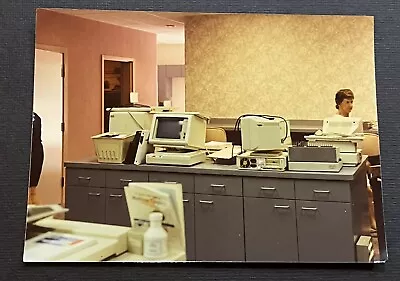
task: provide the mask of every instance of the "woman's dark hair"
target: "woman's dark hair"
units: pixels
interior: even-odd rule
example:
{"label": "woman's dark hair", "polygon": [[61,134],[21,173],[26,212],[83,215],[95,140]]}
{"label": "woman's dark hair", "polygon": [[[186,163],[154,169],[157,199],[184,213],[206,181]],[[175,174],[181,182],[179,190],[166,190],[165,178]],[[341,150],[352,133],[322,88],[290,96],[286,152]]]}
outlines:
{"label": "woman's dark hair", "polygon": [[344,99],[354,99],[354,95],[352,91],[349,89],[342,89],[338,91],[335,96],[336,108],[337,109],[339,109],[339,105],[343,102]]}

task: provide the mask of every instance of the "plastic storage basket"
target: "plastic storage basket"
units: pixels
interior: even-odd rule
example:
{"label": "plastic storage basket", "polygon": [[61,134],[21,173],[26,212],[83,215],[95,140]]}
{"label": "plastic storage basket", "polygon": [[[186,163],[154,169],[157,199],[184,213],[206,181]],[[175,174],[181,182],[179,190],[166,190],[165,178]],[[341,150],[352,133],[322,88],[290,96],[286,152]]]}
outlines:
{"label": "plastic storage basket", "polygon": [[130,134],[105,133],[93,136],[92,137],[95,146],[95,150],[98,162],[107,163],[122,163],[125,159],[130,142],[134,139],[135,134]]}

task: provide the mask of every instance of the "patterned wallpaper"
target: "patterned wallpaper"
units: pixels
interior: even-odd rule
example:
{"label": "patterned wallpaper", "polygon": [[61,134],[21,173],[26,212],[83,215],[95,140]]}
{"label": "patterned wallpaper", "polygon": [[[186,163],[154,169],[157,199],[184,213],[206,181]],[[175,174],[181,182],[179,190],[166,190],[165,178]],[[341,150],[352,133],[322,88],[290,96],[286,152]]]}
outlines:
{"label": "patterned wallpaper", "polygon": [[361,117],[365,120],[376,120],[375,74],[374,67],[374,26],[373,17],[361,16],[321,16],[237,14],[233,15],[209,15],[193,17],[185,26],[186,94],[186,111],[198,111],[211,117],[236,117],[244,113],[259,113],[279,115],[289,119],[321,119],[336,113],[334,95],[341,88],[351,88],[355,94],[354,106],[352,116]]}

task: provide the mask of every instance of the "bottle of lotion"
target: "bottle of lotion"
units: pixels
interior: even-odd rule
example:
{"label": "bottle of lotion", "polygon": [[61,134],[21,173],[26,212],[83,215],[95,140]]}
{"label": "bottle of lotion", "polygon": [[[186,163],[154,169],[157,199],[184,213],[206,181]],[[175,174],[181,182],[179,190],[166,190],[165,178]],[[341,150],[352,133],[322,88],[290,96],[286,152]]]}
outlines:
{"label": "bottle of lotion", "polygon": [[166,231],[162,226],[163,214],[159,212],[154,212],[149,215],[150,226],[145,233],[144,236],[143,254],[145,258],[152,259],[160,259],[165,258],[168,254],[168,235]]}

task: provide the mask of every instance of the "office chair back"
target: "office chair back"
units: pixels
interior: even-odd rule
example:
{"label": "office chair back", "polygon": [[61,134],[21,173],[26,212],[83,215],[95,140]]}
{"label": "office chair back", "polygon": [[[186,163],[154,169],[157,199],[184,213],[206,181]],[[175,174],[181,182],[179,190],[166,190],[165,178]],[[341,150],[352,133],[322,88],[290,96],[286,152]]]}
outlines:
{"label": "office chair back", "polygon": [[380,149],[379,136],[375,134],[365,134],[364,137],[364,139],[362,143],[362,153],[363,155],[372,156],[376,156],[380,155]]}
{"label": "office chair back", "polygon": [[379,252],[380,258],[384,260],[387,259],[386,244],[386,237],[384,229],[384,216],[383,212],[382,189],[381,182],[380,159],[380,149],[379,136],[375,134],[364,134],[364,140],[362,144],[362,154],[367,155],[369,164],[367,175],[369,180],[370,187],[369,194],[370,197],[372,192],[372,210],[369,212],[373,212],[373,217],[375,221],[375,225],[377,233],[378,241]]}
{"label": "office chair back", "polygon": [[206,142],[214,141],[223,142],[227,142],[227,138],[226,131],[222,128],[217,127],[213,128],[212,129],[211,127],[206,129]]}

